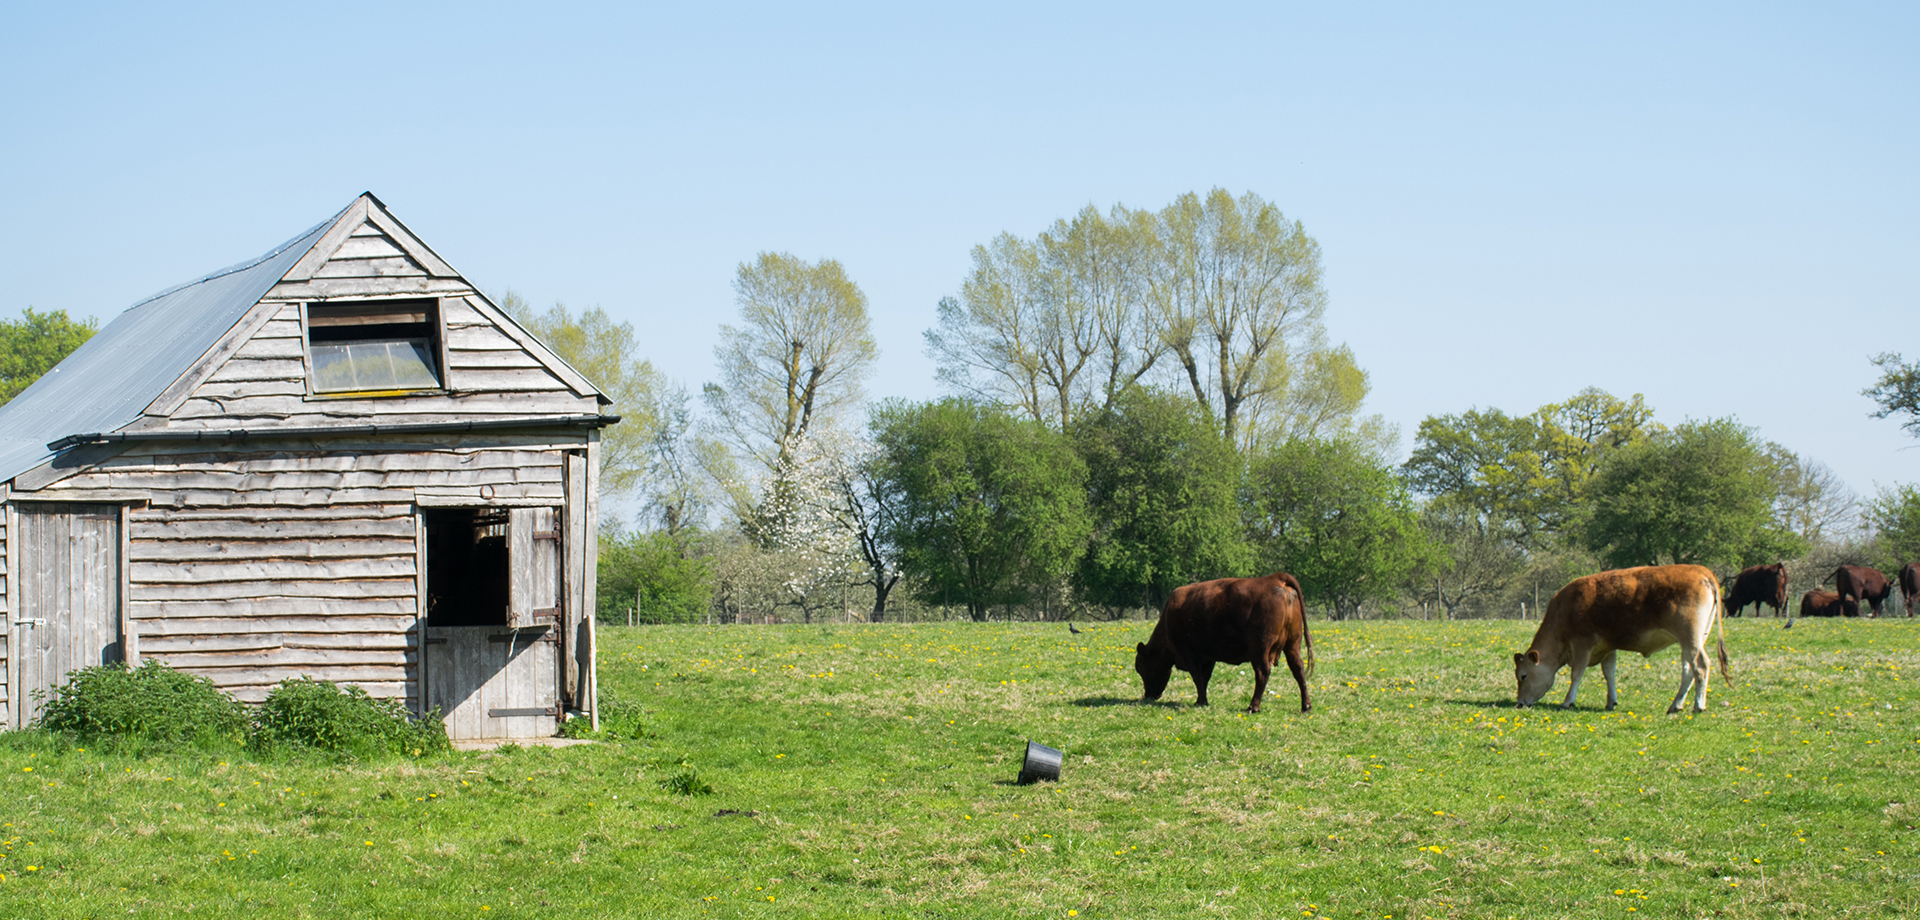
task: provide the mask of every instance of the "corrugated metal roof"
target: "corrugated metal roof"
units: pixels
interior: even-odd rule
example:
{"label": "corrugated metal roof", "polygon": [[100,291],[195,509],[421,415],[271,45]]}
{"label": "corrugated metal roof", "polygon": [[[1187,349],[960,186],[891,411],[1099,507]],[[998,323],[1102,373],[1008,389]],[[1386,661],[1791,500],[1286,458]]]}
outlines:
{"label": "corrugated metal roof", "polygon": [[145,408],[186,371],[254,306],[318,240],[339,214],[259,257],[162,292],[132,305],[57,366],[0,409],[0,482],[8,481],[53,457],[46,444],[75,433],[115,431],[137,420]]}

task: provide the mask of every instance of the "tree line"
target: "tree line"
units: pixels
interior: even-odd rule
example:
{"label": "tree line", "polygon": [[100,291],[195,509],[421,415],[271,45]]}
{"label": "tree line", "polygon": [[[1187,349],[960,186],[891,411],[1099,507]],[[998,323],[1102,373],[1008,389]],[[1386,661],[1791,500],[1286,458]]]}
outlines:
{"label": "tree line", "polygon": [[[698,411],[686,390],[657,380],[627,437],[644,443],[643,520],[613,531],[601,578],[603,613],[647,619],[807,619],[853,613],[880,621],[904,605],[970,617],[1121,616],[1158,606],[1174,587],[1194,580],[1286,570],[1298,576],[1310,602],[1338,618],[1409,609],[1449,617],[1533,610],[1566,580],[1604,567],[1695,561],[1725,571],[1786,558],[1807,574],[1843,561],[1885,565],[1920,555],[1920,494],[1903,485],[1862,501],[1819,461],[1797,455],[1730,417],[1661,424],[1643,398],[1588,389],[1521,415],[1482,407],[1422,420],[1406,461],[1395,465],[1399,432],[1362,408],[1370,383],[1351,350],[1326,338],[1319,247],[1303,227],[1257,196],[1211,191],[1153,210],[1087,208],[1026,239],[1006,233],[974,249],[970,271],[935,310],[925,349],[948,396],[928,402],[868,398],[862,388],[876,355],[864,296],[838,263],[764,252],[735,275],[740,321],[722,327],[714,380],[702,387]],[[1913,413],[1914,368],[1882,354],[1881,414]]]}

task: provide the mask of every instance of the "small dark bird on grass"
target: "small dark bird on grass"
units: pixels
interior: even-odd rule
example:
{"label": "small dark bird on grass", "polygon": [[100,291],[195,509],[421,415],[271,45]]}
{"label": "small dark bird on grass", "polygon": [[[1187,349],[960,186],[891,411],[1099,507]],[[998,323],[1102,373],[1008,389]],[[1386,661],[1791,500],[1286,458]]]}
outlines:
{"label": "small dark bird on grass", "polygon": [[1081,632],[1073,623],[1069,622],[1069,629],[1071,633],[1077,635],[1081,633]]}

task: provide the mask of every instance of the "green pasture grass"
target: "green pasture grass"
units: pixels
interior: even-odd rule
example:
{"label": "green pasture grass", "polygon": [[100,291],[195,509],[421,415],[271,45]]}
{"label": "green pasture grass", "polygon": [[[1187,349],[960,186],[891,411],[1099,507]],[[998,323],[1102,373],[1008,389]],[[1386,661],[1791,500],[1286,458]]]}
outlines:
{"label": "green pasture grass", "polygon": [[[603,628],[600,679],[633,738],[564,749],[515,749],[363,764],[200,755],[120,757],[21,732],[0,740],[0,917],[976,917],[980,918],[1893,917],[1919,914],[1920,621],[1744,620],[1726,623],[1735,684],[1715,678],[1708,714],[1666,716],[1679,676],[1675,651],[1621,661],[1621,708],[1608,714],[1596,669],[1576,710],[1514,708],[1511,660],[1533,628],[1513,621],[1316,623],[1315,711],[1301,715],[1291,680],[1278,674],[1261,715],[1243,712],[1252,680],[1244,666],[1217,670],[1210,708],[1194,708],[1191,682],[1177,671],[1163,703],[1141,704],[1131,653],[1151,624],[959,624]],[[1066,751],[1061,783],[1014,785],[1026,739]]]}

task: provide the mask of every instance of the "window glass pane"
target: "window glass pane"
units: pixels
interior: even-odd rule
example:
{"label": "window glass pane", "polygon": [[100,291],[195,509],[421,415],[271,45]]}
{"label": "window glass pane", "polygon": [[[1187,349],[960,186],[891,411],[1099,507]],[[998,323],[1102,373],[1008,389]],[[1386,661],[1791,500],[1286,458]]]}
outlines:
{"label": "window glass pane", "polygon": [[394,390],[436,388],[440,386],[427,343],[424,339],[385,340],[312,343],[310,349],[315,370],[315,386],[317,391]]}
{"label": "window glass pane", "polygon": [[440,386],[425,341],[416,339],[387,343],[393,370],[394,388],[409,389],[434,388]]}

